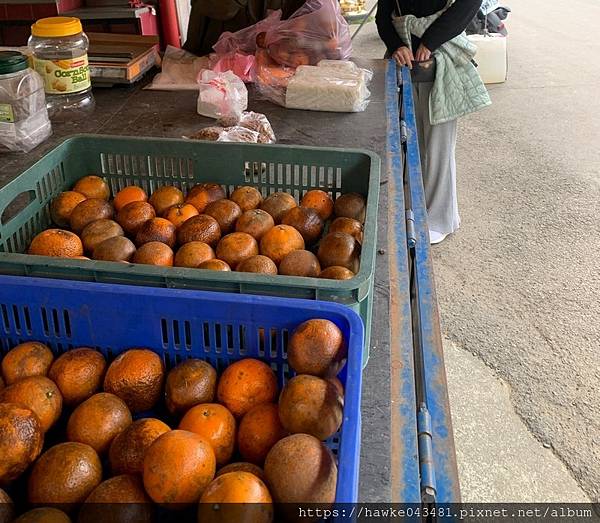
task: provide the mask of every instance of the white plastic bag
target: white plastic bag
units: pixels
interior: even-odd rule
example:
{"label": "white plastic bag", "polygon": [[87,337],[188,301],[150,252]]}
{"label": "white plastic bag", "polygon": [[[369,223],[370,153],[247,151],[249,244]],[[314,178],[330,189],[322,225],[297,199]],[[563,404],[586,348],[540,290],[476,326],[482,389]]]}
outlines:
{"label": "white plastic bag", "polygon": [[206,70],[201,73],[198,81],[199,85],[199,94],[197,108],[198,114],[215,119],[226,117],[235,117],[239,119],[248,106],[248,94],[247,89],[243,81],[232,72],[228,71],[219,73],[210,70]]}

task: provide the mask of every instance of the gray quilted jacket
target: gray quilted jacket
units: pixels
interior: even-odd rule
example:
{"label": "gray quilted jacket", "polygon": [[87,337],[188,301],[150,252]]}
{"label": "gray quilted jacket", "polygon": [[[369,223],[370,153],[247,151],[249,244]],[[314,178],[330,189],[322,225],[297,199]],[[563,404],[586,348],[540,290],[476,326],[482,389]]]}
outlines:
{"label": "gray quilted jacket", "polygon": [[[485,86],[472,62],[476,52],[476,47],[466,36],[464,32],[456,37],[440,46],[433,54],[436,61],[436,74],[429,101],[430,123],[435,125],[451,121],[491,105],[491,100]],[[393,24],[402,40],[411,48],[411,33],[420,38],[426,30],[441,14],[440,12],[427,17],[418,18],[413,15],[407,15],[393,18]]]}

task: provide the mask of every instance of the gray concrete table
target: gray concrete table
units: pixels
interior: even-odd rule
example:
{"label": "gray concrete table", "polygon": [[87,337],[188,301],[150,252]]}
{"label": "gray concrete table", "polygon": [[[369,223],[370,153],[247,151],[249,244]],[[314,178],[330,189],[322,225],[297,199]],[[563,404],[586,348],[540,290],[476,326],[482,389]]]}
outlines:
{"label": "gray concrete table", "polygon": [[[364,372],[362,407],[362,441],[359,500],[369,502],[418,502],[420,498],[415,420],[414,377],[412,366],[412,342],[410,334],[410,302],[404,222],[404,205],[402,184],[394,183],[390,176],[391,170],[399,168],[398,144],[388,142],[389,135],[394,143],[398,138],[398,98],[395,84],[391,87],[387,61],[373,60],[360,64],[374,71],[371,100],[365,113],[343,114],[288,110],[258,99],[252,92],[248,109],[266,114],[274,129],[279,143],[331,147],[362,148],[377,152],[382,157],[381,190],[378,226],[378,255],[376,264],[375,291],[370,360]],[[81,121],[55,125],[53,137],[27,155],[10,154],[0,155],[0,186],[4,185],[69,135],[82,133],[179,138],[209,124],[209,120],[196,115],[196,92],[163,92],[143,90],[141,86],[94,90],[98,109],[88,118]],[[390,284],[390,260],[394,279]],[[388,218],[395,224],[388,231]],[[388,196],[393,205],[388,206]]]}

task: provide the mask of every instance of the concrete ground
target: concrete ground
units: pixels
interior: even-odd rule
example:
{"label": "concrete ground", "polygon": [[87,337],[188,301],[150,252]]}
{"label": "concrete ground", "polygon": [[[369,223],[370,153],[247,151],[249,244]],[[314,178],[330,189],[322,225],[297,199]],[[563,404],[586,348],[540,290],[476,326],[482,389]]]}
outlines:
{"label": "concrete ground", "polygon": [[[562,3],[539,0],[510,0],[509,43],[510,62],[509,81],[490,88],[494,106],[461,121],[458,151],[458,184],[462,223],[460,231],[433,249],[438,297],[440,308],[463,501],[600,501],[600,282],[600,146],[600,41],[595,34],[600,5],[596,0],[573,0],[566,9]],[[381,58],[384,49],[371,22],[355,40],[355,55]]]}

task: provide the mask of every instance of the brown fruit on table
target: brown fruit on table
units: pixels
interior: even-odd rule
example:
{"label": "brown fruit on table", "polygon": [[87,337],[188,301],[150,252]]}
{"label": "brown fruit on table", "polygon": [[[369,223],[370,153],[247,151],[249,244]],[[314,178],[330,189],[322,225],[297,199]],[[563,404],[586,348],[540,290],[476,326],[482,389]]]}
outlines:
{"label": "brown fruit on table", "polygon": [[[253,474],[241,471],[237,471],[221,475],[213,480],[203,493],[198,508],[198,522],[212,523],[218,521],[229,521],[234,522],[250,521],[254,523],[273,523],[274,512],[271,496],[267,487],[260,479]],[[220,507],[215,511],[215,506]]]}
{"label": "brown fruit on table", "polygon": [[82,443],[90,446],[99,454],[106,452],[115,437],[126,429],[132,422],[131,414],[125,403],[119,398],[113,394],[107,393],[97,393],[79,405],[70,416],[67,426],[67,440]]}
{"label": "brown fruit on table", "polygon": [[293,196],[287,193],[281,192],[275,192],[266,198],[261,205],[260,208],[268,213],[273,217],[275,224],[280,224],[286,212],[297,206],[297,203]]}
{"label": "brown fruit on table", "polygon": [[46,376],[52,364],[54,357],[50,349],[44,344],[37,342],[25,342],[14,347],[6,354],[2,360],[1,368],[3,377],[6,385],[9,385],[23,378],[33,376]]}
{"label": "brown fruit on table", "polygon": [[136,234],[135,243],[138,247],[149,242],[160,242],[167,245],[171,248],[175,247],[176,239],[176,226],[164,218],[152,218],[142,225]]}
{"label": "brown fruit on table", "polygon": [[259,360],[249,358],[237,361],[228,366],[222,374],[217,387],[217,395],[218,401],[227,407],[237,418],[241,417],[253,407],[259,404],[274,402],[277,397],[278,389],[276,376],[270,366]]}
{"label": "brown fruit on table", "polygon": [[242,211],[237,204],[230,200],[223,199],[211,203],[207,206],[204,212],[206,214],[213,217],[218,223],[223,235],[228,234],[235,229],[235,225],[238,219],[242,215]]}
{"label": "brown fruit on table", "polygon": [[307,245],[312,245],[321,237],[324,227],[323,221],[318,214],[317,211],[311,208],[301,207],[294,207],[287,212],[283,217],[282,224],[288,225],[294,227],[302,236]]}
{"label": "brown fruit on table", "polygon": [[0,523],[9,523],[13,522],[16,514],[15,513],[14,504],[12,500],[4,490],[0,488]]}
{"label": "brown fruit on table", "polygon": [[177,230],[177,242],[181,245],[194,241],[200,241],[206,243],[214,249],[221,238],[221,232],[217,221],[212,217],[204,214],[200,214],[185,221]]}
{"label": "brown fruit on table", "polygon": [[239,425],[237,441],[239,452],[244,459],[248,462],[262,466],[268,453],[275,443],[287,435],[283,427],[279,418],[279,413],[277,404],[271,403],[265,403],[254,407],[244,415]]}
{"label": "brown fruit on table", "polygon": [[319,260],[312,252],[305,250],[297,250],[289,253],[281,262],[279,268],[279,273],[283,275],[309,277],[318,277],[321,271]]}
{"label": "brown fruit on table", "polygon": [[112,219],[114,216],[114,210],[111,204],[105,200],[96,198],[91,198],[83,201],[76,206],[71,213],[70,218],[70,228],[77,234],[81,234],[85,227],[89,224],[97,220],[104,219]]}
{"label": "brown fruit on table", "polygon": [[236,269],[239,272],[261,273],[264,274],[277,275],[278,271],[277,267],[271,259],[262,255],[255,255],[245,260],[238,265]]}
{"label": "brown fruit on table", "polygon": [[74,505],[83,502],[102,480],[102,466],[97,453],[88,445],[75,442],[68,442],[59,444],[47,450],[37,461],[33,467],[28,482],[28,500],[31,505],[51,505],[68,511],[74,508]]}
{"label": "brown fruit on table", "polygon": [[249,186],[242,186],[234,190],[229,198],[238,205],[243,213],[249,210],[258,208],[261,204],[263,200],[262,194],[255,187]]}
{"label": "brown fruit on table", "polygon": [[355,219],[364,224],[366,209],[366,202],[363,196],[357,193],[348,193],[342,195],[335,200],[334,205],[334,210],[336,217],[345,217]]}
{"label": "brown fruit on table", "polygon": [[183,204],[184,200],[183,192],[179,189],[173,186],[163,186],[155,190],[150,197],[149,202],[155,209],[157,216],[161,216],[170,208],[176,205]]}
{"label": "brown fruit on table", "polygon": [[169,267],[173,266],[174,254],[172,248],[165,244],[157,241],[151,241],[140,246],[132,257],[132,263],[160,266],[165,266]]}
{"label": "brown fruit on table", "polygon": [[79,237],[75,234],[71,232],[59,229],[49,229],[40,233],[33,238],[28,250],[28,254],[35,255],[72,258],[73,257],[82,256],[84,252],[82,243]]}
{"label": "brown fruit on table", "polygon": [[78,523],[149,523],[153,521],[154,512],[151,499],[147,495],[144,489],[142,479],[137,475],[119,475],[106,480],[96,487],[81,506]]}
{"label": "brown fruit on table", "polygon": [[91,175],[82,178],[76,182],[72,190],[80,193],[89,198],[97,198],[107,200],[110,198],[110,190],[108,185],[100,176]]}
{"label": "brown fruit on table", "polygon": [[337,477],[337,467],[331,451],[320,441],[312,436],[305,434],[294,434],[283,439],[276,443],[267,456],[264,467],[266,479],[275,502],[284,503],[311,503],[332,504],[335,500]]}
{"label": "brown fruit on table", "polygon": [[359,271],[360,257],[360,245],[353,236],[342,232],[333,232],[326,235],[320,242],[317,255],[322,267],[325,268],[333,266],[338,266],[345,267],[355,273]]}
{"label": "brown fruit on table", "polygon": [[44,436],[38,418],[30,409],[23,406],[11,403],[0,403],[0,457],[0,484],[6,484],[19,477],[39,455],[42,449]]}
{"label": "brown fruit on table", "polygon": [[167,376],[165,387],[165,400],[167,408],[171,414],[180,414],[186,412],[192,407],[199,404],[213,402],[216,394],[217,376],[216,370],[207,362],[197,359],[187,359],[170,370]]}
{"label": "brown fruit on table", "polygon": [[272,216],[268,213],[260,209],[254,209],[245,211],[236,223],[236,232],[244,232],[251,235],[258,241],[271,229],[275,226],[275,223]]}
{"label": "brown fruit on table", "polygon": [[208,260],[202,263],[197,267],[200,269],[211,270],[223,272],[230,272],[231,270],[230,266],[226,262],[222,260],[216,259],[211,259],[213,260]]}
{"label": "brown fruit on table", "polygon": [[118,223],[109,219],[102,219],[89,223],[83,230],[81,234],[81,238],[84,248],[87,253],[92,253],[97,246],[105,240],[114,237],[124,235],[124,231]]}
{"label": "brown fruit on table", "polygon": [[119,434],[115,438],[112,442],[109,451],[109,458],[111,469],[113,474],[135,474],[143,472],[143,463],[145,455],[148,449],[157,438],[171,430],[169,426],[157,419],[153,418],[143,418],[135,421]]}
{"label": "brown fruit on table", "polygon": [[175,225],[176,228],[178,228],[189,219],[199,214],[195,207],[190,204],[178,204],[169,208],[164,212],[163,217],[165,218]]}
{"label": "brown fruit on table", "polygon": [[51,507],[39,507],[31,510],[23,514],[12,523],[71,523],[71,520],[67,514],[61,510]]}
{"label": "brown fruit on table", "polygon": [[310,434],[321,440],[325,440],[334,435],[341,426],[343,415],[343,399],[334,385],[330,382],[319,377],[301,374],[294,377],[287,382],[283,389],[279,399],[279,411],[280,419],[285,430],[292,434],[299,433]]}
{"label": "brown fruit on table", "polygon": [[104,390],[114,394],[121,398],[133,413],[149,410],[158,402],[161,396],[164,377],[164,369],[163,362],[157,354],[147,349],[131,349],[119,355],[109,366],[104,381]]}
{"label": "brown fruit on table", "polygon": [[70,217],[73,210],[77,205],[86,199],[86,196],[80,193],[73,191],[65,191],[60,194],[52,201],[50,210],[52,221],[59,227],[64,228],[70,226]]}
{"label": "brown fruit on table", "polygon": [[126,205],[133,202],[145,202],[148,198],[146,192],[141,187],[135,186],[127,186],[121,190],[114,196],[113,203],[114,209],[118,212]]}
{"label": "brown fruit on table", "polygon": [[149,220],[156,217],[155,209],[147,202],[131,202],[123,207],[117,214],[116,220],[127,234],[134,237],[142,226]]}
{"label": "brown fruit on table", "polygon": [[251,257],[259,254],[259,248],[255,239],[247,233],[242,233],[236,232],[224,236],[219,242],[216,249],[216,257],[226,262],[231,268],[235,270],[238,264]]}
{"label": "brown fruit on table", "polygon": [[175,255],[174,262],[174,266],[179,267],[198,268],[203,262],[215,259],[215,254],[212,248],[206,243],[197,241],[193,241],[185,244],[179,248]]}
{"label": "brown fruit on table", "polygon": [[224,466],[217,471],[215,477],[218,477],[224,474],[231,472],[248,472],[254,475],[264,482],[265,481],[264,472],[260,467],[252,463],[246,462],[235,462]]}
{"label": "brown fruit on table", "polygon": [[291,252],[297,250],[302,250],[306,247],[304,241],[300,233],[292,227],[287,225],[278,225],[274,227],[263,236],[260,243],[260,253],[272,259],[278,265]]}
{"label": "brown fruit on table", "polygon": [[334,220],[331,224],[328,232],[342,232],[352,235],[361,245],[363,240],[363,227],[362,223],[357,220],[351,218],[343,217],[339,217]]}
{"label": "brown fruit on table", "polygon": [[59,389],[66,405],[73,406],[78,405],[100,390],[107,365],[104,356],[98,351],[88,348],[78,348],[66,352],[57,358],[49,370],[48,377],[55,382]]}
{"label": "brown fruit on table", "polygon": [[311,190],[306,193],[301,200],[300,206],[306,208],[311,208],[315,210],[323,221],[328,220],[332,215],[334,208],[334,203],[329,194],[319,189]]}
{"label": "brown fruit on table", "polygon": [[212,445],[216,460],[216,465],[219,466],[226,464],[232,457],[235,446],[236,421],[230,411],[222,405],[215,403],[204,403],[195,406],[188,410],[180,422],[178,429],[193,432],[205,438]]}
{"label": "brown fruit on table", "polygon": [[59,418],[62,411],[62,397],[58,388],[53,381],[44,376],[32,376],[20,380],[0,391],[0,403],[12,403],[21,405],[28,408],[37,416],[40,423],[40,427],[43,433],[47,432]]}
{"label": "brown fruit on table", "polygon": [[203,213],[208,205],[212,202],[227,198],[225,190],[219,185],[215,183],[205,183],[203,184],[199,184],[191,188],[186,198],[185,202],[193,205],[197,209],[199,213]]}
{"label": "brown fruit on table", "polygon": [[356,274],[345,267],[336,266],[332,266],[322,270],[319,277],[324,279],[347,280],[353,278]]}
{"label": "brown fruit on table", "polygon": [[94,250],[92,256],[94,260],[103,261],[130,261],[136,250],[135,246],[131,240],[123,236],[117,236],[105,240],[98,244]]}
{"label": "brown fruit on table", "polygon": [[297,374],[308,374],[323,377],[336,376],[342,368],[347,355],[347,347],[342,332],[333,322],[323,319],[313,319],[303,323],[294,330],[288,344],[288,363]]}
{"label": "brown fruit on table", "polygon": [[214,477],[216,466],[215,454],[209,442],[201,436],[192,432],[180,430],[174,430],[160,436],[150,447],[147,452],[144,461],[143,480],[146,491],[153,501],[162,505],[177,504],[190,505],[196,503],[204,490],[210,483]]}

